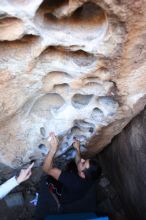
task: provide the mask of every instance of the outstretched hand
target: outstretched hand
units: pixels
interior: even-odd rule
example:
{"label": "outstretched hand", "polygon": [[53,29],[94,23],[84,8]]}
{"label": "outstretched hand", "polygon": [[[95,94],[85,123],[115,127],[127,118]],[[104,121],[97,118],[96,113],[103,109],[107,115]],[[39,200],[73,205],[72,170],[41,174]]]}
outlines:
{"label": "outstretched hand", "polygon": [[57,152],[59,142],[57,136],[56,138],[55,133],[51,132],[49,135],[50,137],[50,141],[49,142],[51,146],[50,152],[51,151],[52,153],[56,153],[56,150]]}
{"label": "outstretched hand", "polygon": [[32,173],[31,174],[31,170],[34,165],[34,163],[33,163],[26,169],[21,169],[20,173],[18,177],[16,179],[18,183],[19,184],[27,180],[28,178],[29,180],[29,176],[30,177]]}

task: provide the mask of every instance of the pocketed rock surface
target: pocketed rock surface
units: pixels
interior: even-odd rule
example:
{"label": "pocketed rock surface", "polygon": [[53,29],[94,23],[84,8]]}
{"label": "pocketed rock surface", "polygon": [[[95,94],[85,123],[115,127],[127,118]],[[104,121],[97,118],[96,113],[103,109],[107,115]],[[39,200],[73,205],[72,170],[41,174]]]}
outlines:
{"label": "pocketed rock surface", "polygon": [[[71,145],[74,137],[80,139],[82,152],[86,152],[94,154],[102,150],[111,140],[116,134],[120,132],[131,119],[144,108],[146,102],[145,98],[146,90],[146,66],[145,62],[146,54],[145,44],[146,34],[146,15],[145,10],[146,4],[146,0],[93,0],[89,1],[85,0],[62,0],[58,1],[54,0],[34,0],[30,1],[26,0],[0,0],[0,137],[1,141],[0,148],[0,162],[12,168],[17,168],[28,163],[32,160],[36,160],[39,166],[44,158],[44,154],[50,149],[47,141],[49,132],[54,131],[60,139],[60,147],[56,156],[63,155]],[[74,153],[69,153],[68,158],[73,157]],[[42,144],[46,145],[41,148],[39,146]]]}

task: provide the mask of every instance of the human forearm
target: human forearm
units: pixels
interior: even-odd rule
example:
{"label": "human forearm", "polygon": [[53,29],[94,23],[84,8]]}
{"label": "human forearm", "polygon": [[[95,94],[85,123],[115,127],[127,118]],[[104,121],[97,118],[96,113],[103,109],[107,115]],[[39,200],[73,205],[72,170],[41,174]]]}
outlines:
{"label": "human forearm", "polygon": [[76,165],[80,162],[81,158],[80,151],[79,149],[76,149],[76,153],[75,160]]}
{"label": "human forearm", "polygon": [[8,180],[0,186],[0,199],[1,199],[6,196],[9,192],[17,186],[19,185],[15,177],[12,177],[12,178]]}
{"label": "human forearm", "polygon": [[47,173],[49,173],[49,171],[52,167],[52,164],[54,156],[56,152],[54,151],[50,151],[47,156],[44,162],[43,167],[43,171]]}
{"label": "human forearm", "polygon": [[75,147],[76,152],[75,161],[76,165],[80,162],[81,158],[80,151],[80,142],[79,141],[75,139],[73,145],[74,149]]}
{"label": "human forearm", "polygon": [[58,140],[54,133],[50,133],[51,140],[50,141],[50,150],[44,162],[43,167],[43,171],[49,174],[49,171],[52,167],[52,163],[53,159],[58,147]]}

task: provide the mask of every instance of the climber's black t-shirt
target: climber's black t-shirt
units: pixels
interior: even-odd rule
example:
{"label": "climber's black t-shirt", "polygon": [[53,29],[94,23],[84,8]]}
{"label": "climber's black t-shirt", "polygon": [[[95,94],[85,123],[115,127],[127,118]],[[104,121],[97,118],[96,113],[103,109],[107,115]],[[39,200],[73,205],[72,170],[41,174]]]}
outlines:
{"label": "climber's black t-shirt", "polygon": [[78,174],[76,165],[74,161],[73,161],[68,164],[66,171],[62,171],[57,182],[52,176],[48,176],[47,180],[49,188],[49,191],[53,192],[57,196],[59,201],[61,205],[64,204],[68,204],[80,199],[84,196],[91,187],[94,182],[93,180],[89,180],[85,178],[86,179],[81,178]]}
{"label": "climber's black t-shirt", "polygon": [[79,176],[78,174],[74,173],[74,171],[66,171],[62,172],[58,180],[62,185],[62,191],[60,201],[61,204],[68,204],[80,199],[85,195],[90,188],[94,182],[91,180],[84,179]]}
{"label": "climber's black t-shirt", "polygon": [[[93,198],[96,194],[94,191],[89,202],[88,201],[89,198],[84,200],[85,196],[87,195],[90,188],[93,188],[92,185],[94,186],[94,181],[89,180],[85,179],[82,179],[75,170],[75,169],[68,170],[62,172],[57,182],[52,176],[47,176],[43,178],[40,184],[39,196],[37,205],[36,210],[36,220],[44,220],[46,215],[53,213],[65,213],[69,212],[90,210],[94,208],[95,199]],[[54,197],[51,192],[55,193],[55,194],[58,198],[60,205],[58,210],[58,204],[54,198]],[[79,201],[81,200],[82,202]]]}

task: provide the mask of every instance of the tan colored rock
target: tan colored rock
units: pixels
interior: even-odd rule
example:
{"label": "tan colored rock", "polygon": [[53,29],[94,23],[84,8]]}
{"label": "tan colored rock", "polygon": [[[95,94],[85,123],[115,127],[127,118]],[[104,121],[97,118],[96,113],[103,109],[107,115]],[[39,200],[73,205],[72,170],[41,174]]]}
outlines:
{"label": "tan colored rock", "polygon": [[21,37],[22,37],[24,30],[23,24],[21,20],[16,18],[5,18],[0,20],[0,39],[1,41],[6,40],[10,41],[15,40]]}
{"label": "tan colored rock", "polygon": [[41,144],[45,144],[49,147],[47,140],[49,132],[55,131],[62,141],[57,155],[63,154],[71,144],[74,136],[78,137],[81,142],[81,147],[82,151],[86,151],[86,143],[91,154],[103,149],[111,140],[138,112],[142,110],[145,104],[146,85],[146,66],[145,62],[146,52],[145,47],[146,25],[146,17],[144,9],[146,2],[141,0],[137,1],[131,0],[130,1],[96,0],[91,1],[83,0],[41,1],[43,0],[31,1],[24,0],[22,1],[2,1],[0,3],[0,136],[1,140],[0,151],[0,162],[13,167],[17,167],[33,159],[37,159],[39,164],[43,158],[42,153],[38,146]]}

